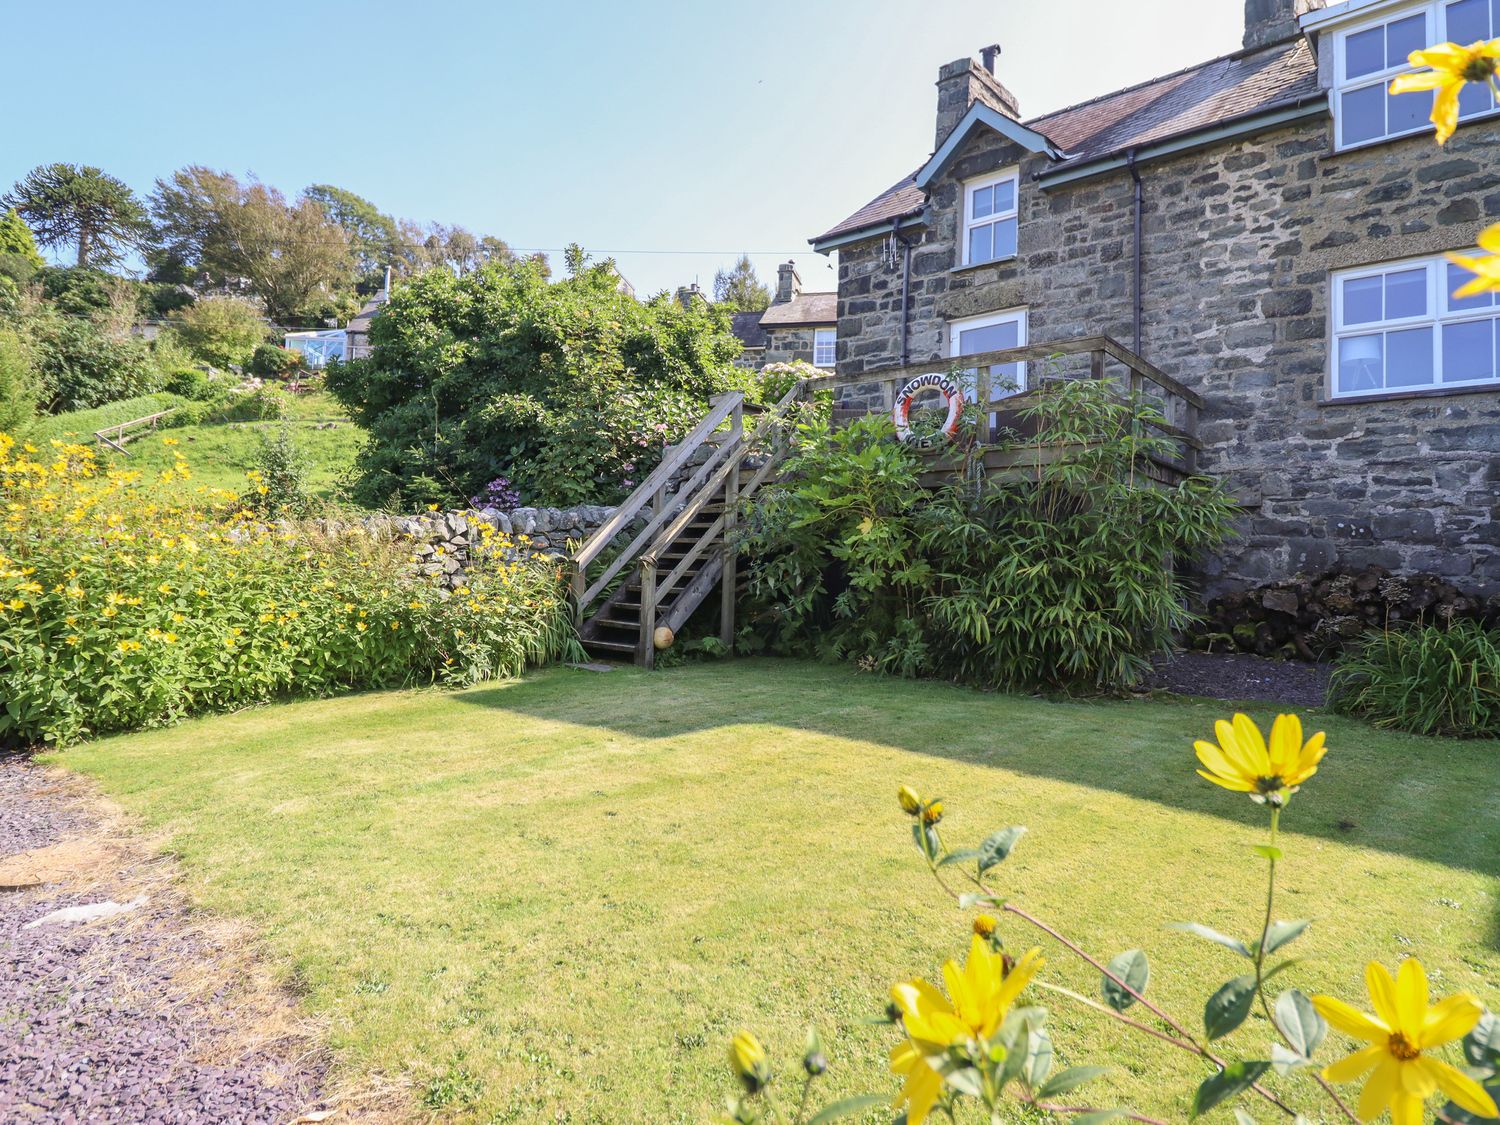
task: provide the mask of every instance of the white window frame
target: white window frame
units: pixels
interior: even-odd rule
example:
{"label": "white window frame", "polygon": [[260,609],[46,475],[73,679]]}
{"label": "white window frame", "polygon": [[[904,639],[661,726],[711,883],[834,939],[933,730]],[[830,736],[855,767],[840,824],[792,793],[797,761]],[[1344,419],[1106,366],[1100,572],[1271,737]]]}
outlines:
{"label": "white window frame", "polygon": [[[815,367],[830,368],[836,366],[836,355],[837,333],[836,328],[815,328],[813,333],[812,362]],[[825,363],[819,360],[819,352],[825,337],[827,338],[828,357]]]}
{"label": "white window frame", "polygon": [[[1378,85],[1386,90],[1394,76],[1413,70],[1405,58],[1398,65],[1351,78],[1347,75],[1346,44],[1350,37],[1419,14],[1425,15],[1426,33],[1422,47],[1448,41],[1447,8],[1450,0],[1423,0],[1423,2],[1391,7],[1368,19],[1336,28],[1330,36],[1334,55],[1333,84],[1330,100],[1334,122],[1336,151],[1384,143],[1429,131],[1432,126],[1426,119],[1410,129],[1346,143],[1343,138],[1344,117],[1342,109],[1344,94]],[[1500,106],[1488,110],[1459,117],[1460,124],[1500,114]],[[1500,35],[1500,29],[1491,28],[1494,35]]]}
{"label": "white window frame", "polygon": [[[1401,259],[1333,272],[1330,276],[1330,332],[1327,389],[1328,400],[1357,400],[1489,390],[1500,391],[1500,370],[1486,380],[1443,381],[1443,327],[1456,324],[1500,319],[1500,303],[1484,308],[1452,310],[1450,306],[1453,286],[1448,281],[1448,262],[1443,255]],[[1340,344],[1343,339],[1408,329],[1431,327],[1433,336],[1433,382],[1426,384],[1344,391],[1339,390],[1339,364]],[[1425,268],[1428,312],[1419,316],[1405,317],[1345,325],[1344,318],[1343,282]]]}
{"label": "white window frame", "polygon": [[[962,213],[960,227],[960,261],[964,266],[996,263],[1013,260],[1017,254],[989,258],[976,263],[970,259],[970,232],[977,227],[994,225],[1007,219],[1014,219],[1016,223],[1017,239],[1017,253],[1019,249],[1019,217],[1020,185],[1019,166],[1014,166],[998,172],[964,182],[962,186]],[[978,219],[971,218],[973,197],[976,192],[1008,181],[1012,183],[1014,205],[1009,211],[996,212]]]}
{"label": "white window frame", "polygon": [[[965,330],[969,330],[1013,323],[1018,326],[1017,347],[1029,344],[1028,308],[1024,306],[981,315],[950,320],[948,324],[950,358],[962,359],[960,334]],[[1028,390],[1027,365],[1022,362],[1017,364],[1016,390],[1002,393],[992,385],[991,402]],[[977,400],[977,380],[968,384],[967,393],[971,401]]]}

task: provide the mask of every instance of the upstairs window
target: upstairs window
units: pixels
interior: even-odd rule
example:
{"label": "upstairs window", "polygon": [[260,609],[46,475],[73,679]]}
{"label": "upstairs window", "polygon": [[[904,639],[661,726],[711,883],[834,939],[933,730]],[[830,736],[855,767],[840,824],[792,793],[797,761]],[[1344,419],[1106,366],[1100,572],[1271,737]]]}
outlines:
{"label": "upstairs window", "polygon": [[998,174],[970,181],[964,185],[963,265],[974,265],[1016,257],[1017,248],[1018,200],[1019,173],[1015,168]]}
{"label": "upstairs window", "polygon": [[[1334,34],[1335,74],[1334,111],[1339,149],[1428,130],[1434,94],[1428,91],[1391,96],[1388,89],[1392,77],[1411,70],[1409,53],[1446,40],[1466,45],[1500,36],[1500,0],[1441,0],[1437,2],[1405,7],[1377,22],[1361,24]],[[1460,120],[1495,111],[1495,97],[1487,87],[1469,82],[1460,99]]]}
{"label": "upstairs window", "polygon": [[1500,387],[1500,306],[1493,292],[1458,300],[1451,295],[1473,276],[1442,258],[1429,258],[1342,272],[1333,276],[1334,342],[1332,398],[1442,389]]}
{"label": "upstairs window", "polygon": [[836,360],[836,329],[830,328],[818,328],[814,330],[813,355],[813,365],[820,367],[834,367]]}

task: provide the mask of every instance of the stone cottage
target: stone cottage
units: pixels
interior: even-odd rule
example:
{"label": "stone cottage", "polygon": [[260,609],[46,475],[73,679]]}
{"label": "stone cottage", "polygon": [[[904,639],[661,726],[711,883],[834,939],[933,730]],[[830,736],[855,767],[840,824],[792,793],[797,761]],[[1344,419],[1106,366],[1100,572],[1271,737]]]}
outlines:
{"label": "stone cottage", "polygon": [[1480,591],[1500,588],[1500,299],[1452,297],[1464,277],[1442,252],[1472,247],[1481,228],[1500,219],[1500,113],[1487,89],[1468,87],[1457,134],[1440,150],[1428,122],[1431,94],[1390,96],[1386,88],[1412,50],[1447,39],[1464,43],[1500,36],[1500,0],[1246,0],[1243,50],[1030,120],[997,75],[998,47],[940,69],[934,151],[915,172],[812,241],[819,252],[838,251],[837,392],[847,402],[868,402],[871,372],[929,360],[941,371],[963,354],[1107,333],[1203,396],[1201,469],[1225,478],[1243,504],[1242,536],[1208,567],[1210,591],[1343,565],[1438,573]]}
{"label": "stone cottage", "polygon": [[770,306],[762,312],[741,313],[734,315],[732,327],[745,349],[739,361],[741,365],[757,370],[768,364],[801,360],[821,367],[832,368],[835,362],[837,333],[837,292],[804,292],[793,260],[778,266],[777,284]]}

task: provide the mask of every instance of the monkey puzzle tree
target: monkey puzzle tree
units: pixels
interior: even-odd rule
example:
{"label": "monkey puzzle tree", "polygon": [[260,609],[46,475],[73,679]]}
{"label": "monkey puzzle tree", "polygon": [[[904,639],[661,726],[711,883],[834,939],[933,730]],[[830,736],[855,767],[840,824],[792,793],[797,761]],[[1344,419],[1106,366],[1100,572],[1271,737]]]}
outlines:
{"label": "monkey puzzle tree", "polygon": [[128,251],[141,246],[149,229],[145,208],[126,184],[96,167],[54,163],[33,168],[0,202],[0,208],[13,208],[29,226],[41,246],[52,247],[77,244],[77,266],[105,267],[118,263]]}

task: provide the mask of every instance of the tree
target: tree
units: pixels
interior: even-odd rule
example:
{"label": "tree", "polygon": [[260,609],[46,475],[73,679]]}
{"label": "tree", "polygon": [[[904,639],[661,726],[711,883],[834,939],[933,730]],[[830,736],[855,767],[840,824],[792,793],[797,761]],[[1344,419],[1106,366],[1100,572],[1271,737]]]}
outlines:
{"label": "tree", "polygon": [[150,205],[157,227],[157,244],[152,251],[153,277],[167,281],[174,270],[186,274],[201,288],[246,288],[262,301],[271,320],[284,323],[319,316],[352,280],[355,263],[349,234],[308,194],[290,202],[277,190],[253,180],[243,184],[230,174],[194,165],[176,172],[169,180],[159,180]]}
{"label": "tree", "polygon": [[41,390],[39,382],[18,337],[8,330],[0,329],[0,433],[16,433],[33,418]]}
{"label": "tree", "polygon": [[500,476],[513,480],[527,503],[616,502],[659,461],[664,443],[690,430],[716,393],[752,387],[754,376],[732,364],[739,350],[724,310],[703,306],[686,309],[666,295],[644,304],[621,292],[613,264],[582,265],[579,250],[575,275],[550,285],[538,263],[489,264],[460,277],[447,270],[430,270],[398,288],[371,327],[372,357],[328,368],[327,385],[370,436],[360,457],[356,494],[365,502],[462,503]]}
{"label": "tree", "polygon": [[36,245],[33,235],[18,212],[13,207],[0,213],[0,255],[8,255],[16,257],[31,267],[33,272],[42,269],[46,264]]}
{"label": "tree", "polygon": [[329,220],[342,228],[348,236],[359,272],[363,275],[374,274],[395,263],[403,254],[401,227],[394,218],[380,211],[374,203],[350,191],[327,184],[317,184],[307,189],[305,196],[320,206]]}
{"label": "tree", "polygon": [[771,303],[771,291],[759,279],[748,255],[743,253],[730,271],[720,270],[716,272],[713,287],[715,301],[741,312],[763,312]]}
{"label": "tree", "polygon": [[141,246],[148,235],[147,213],[127,184],[95,167],[56,163],[33,168],[0,202],[0,207],[13,208],[29,226],[42,246],[53,247],[77,243],[77,265],[103,267],[118,263],[127,251]]}
{"label": "tree", "polygon": [[223,369],[233,365],[243,366],[249,362],[258,345],[267,338],[266,328],[253,306],[244,301],[229,297],[209,297],[201,299],[184,311],[176,330],[183,343],[198,359]]}

